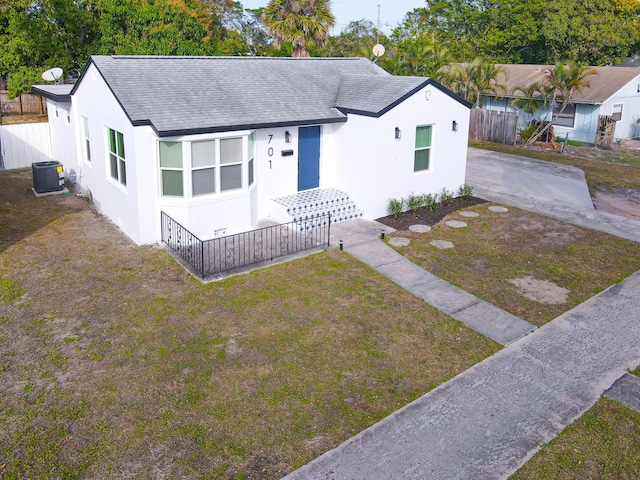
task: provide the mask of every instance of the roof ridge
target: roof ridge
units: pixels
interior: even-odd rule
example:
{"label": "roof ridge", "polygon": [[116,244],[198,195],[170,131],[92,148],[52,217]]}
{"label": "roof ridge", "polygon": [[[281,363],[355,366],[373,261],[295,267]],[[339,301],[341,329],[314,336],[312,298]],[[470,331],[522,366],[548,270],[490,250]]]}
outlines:
{"label": "roof ridge", "polygon": [[260,56],[191,56],[185,55],[181,56],[165,55],[93,55],[93,57],[107,57],[115,59],[141,59],[154,60],[177,59],[192,59],[215,60],[271,60],[294,61],[359,61],[364,60],[371,61],[364,57],[282,57]]}

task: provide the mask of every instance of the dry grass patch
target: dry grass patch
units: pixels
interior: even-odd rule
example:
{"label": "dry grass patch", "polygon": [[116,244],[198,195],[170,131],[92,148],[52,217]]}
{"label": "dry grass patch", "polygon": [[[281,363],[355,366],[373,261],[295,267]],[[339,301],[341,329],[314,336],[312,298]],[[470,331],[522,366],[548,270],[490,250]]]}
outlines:
{"label": "dry grass patch", "polygon": [[[585,229],[510,207],[508,213],[495,213],[488,211],[489,204],[467,208],[481,214],[476,218],[464,218],[454,213],[448,216],[431,232],[418,235],[402,231],[393,234],[412,237],[411,245],[397,250],[427,270],[465,290],[470,292],[503,309],[535,324],[541,325],[621,280],[640,269],[640,251],[638,244],[602,233]],[[459,229],[449,228],[442,223],[449,219],[465,220],[469,227]],[[430,244],[434,240],[451,241],[455,247],[450,249],[439,249]],[[531,291],[531,285],[537,283],[538,287]]]}
{"label": "dry grass patch", "polygon": [[640,455],[638,455],[638,444],[640,444],[640,414],[610,399],[602,398],[576,422],[566,428],[560,435],[547,445],[510,478],[514,480],[545,479],[569,480],[588,479],[632,480],[640,479]]}
{"label": "dry grass patch", "polygon": [[0,173],[3,236],[0,245],[0,283],[12,286],[0,303],[0,462],[3,478],[279,478],[498,350],[500,346],[435,310],[343,252],[330,251],[208,285],[195,281],[160,248],[134,246],[80,198],[74,196],[33,199],[26,194],[30,180],[25,174]]}

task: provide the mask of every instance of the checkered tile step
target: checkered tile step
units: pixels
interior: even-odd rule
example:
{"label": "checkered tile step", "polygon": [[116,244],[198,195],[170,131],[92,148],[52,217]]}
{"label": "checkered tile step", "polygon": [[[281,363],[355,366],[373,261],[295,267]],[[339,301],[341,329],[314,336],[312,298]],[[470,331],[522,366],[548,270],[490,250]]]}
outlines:
{"label": "checkered tile step", "polygon": [[326,189],[317,189],[304,191],[297,194],[274,198],[274,202],[286,208],[286,213],[295,221],[300,222],[310,218],[331,214],[331,222],[335,223],[361,217],[362,213],[346,193],[332,188]]}

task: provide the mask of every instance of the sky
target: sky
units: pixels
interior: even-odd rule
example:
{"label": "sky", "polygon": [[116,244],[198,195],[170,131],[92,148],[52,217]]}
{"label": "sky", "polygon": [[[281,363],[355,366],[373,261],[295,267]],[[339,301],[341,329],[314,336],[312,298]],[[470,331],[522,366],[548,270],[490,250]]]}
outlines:
{"label": "sky", "polygon": [[[385,34],[390,34],[393,29],[401,22],[407,12],[417,8],[425,6],[425,0],[330,0],[330,5],[333,13],[336,18],[336,25],[334,29],[331,33],[337,35],[343,27],[352,21],[364,19],[371,20],[376,26],[378,18],[378,3],[380,6],[380,18],[382,29]],[[257,8],[266,6],[269,0],[240,0],[242,4],[245,8]]]}

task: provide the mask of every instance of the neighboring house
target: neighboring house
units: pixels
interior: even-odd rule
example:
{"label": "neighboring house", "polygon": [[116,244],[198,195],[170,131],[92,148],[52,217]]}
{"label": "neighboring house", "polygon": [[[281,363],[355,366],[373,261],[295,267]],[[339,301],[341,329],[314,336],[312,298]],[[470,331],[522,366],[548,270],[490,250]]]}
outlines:
{"label": "neighboring house", "polygon": [[[470,105],[430,78],[392,76],[364,58],[177,57],[93,56],[72,90],[36,85],[33,91],[47,97],[53,142],[53,155],[97,206],[139,245],[161,240],[160,211],[166,213],[203,240],[251,229],[263,219],[280,222],[290,221],[294,204],[315,196],[329,203],[346,202],[332,212],[336,221],[361,215],[371,219],[386,215],[387,201],[414,193],[438,193],[443,187],[455,192],[464,182]],[[70,131],[64,129],[70,95]]]}
{"label": "neighboring house", "polygon": [[[615,122],[614,136],[623,140],[640,136],[638,121],[640,117],[640,69],[632,67],[606,67],[591,67],[597,73],[586,78],[590,85],[572,97],[572,101],[562,113],[554,116],[554,131],[557,137],[563,137],[568,133],[569,139],[586,142],[594,142],[598,129],[599,116],[611,116]],[[520,86],[527,86],[535,82],[542,83],[553,65],[523,65],[501,64],[507,75],[506,80],[500,75],[500,83],[504,84],[507,94],[501,98],[490,96],[483,96],[484,108],[492,110],[513,111],[512,100],[523,94],[514,90]],[[550,120],[550,109],[536,113],[536,117],[546,121]],[[528,119],[520,114],[519,122],[522,127]]]}

